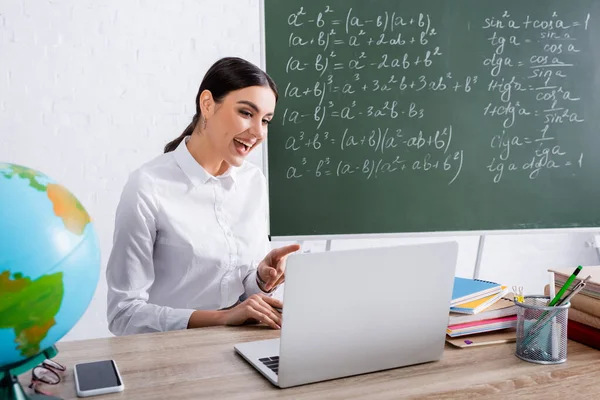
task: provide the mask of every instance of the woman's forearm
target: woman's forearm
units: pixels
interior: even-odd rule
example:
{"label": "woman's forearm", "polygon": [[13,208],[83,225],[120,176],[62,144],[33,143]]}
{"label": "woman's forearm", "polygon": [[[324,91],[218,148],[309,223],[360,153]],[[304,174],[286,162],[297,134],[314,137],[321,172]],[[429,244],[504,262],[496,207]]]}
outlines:
{"label": "woman's forearm", "polygon": [[189,319],[187,328],[189,329],[205,327],[223,325],[225,324],[226,318],[225,311],[199,310],[195,310],[192,314]]}

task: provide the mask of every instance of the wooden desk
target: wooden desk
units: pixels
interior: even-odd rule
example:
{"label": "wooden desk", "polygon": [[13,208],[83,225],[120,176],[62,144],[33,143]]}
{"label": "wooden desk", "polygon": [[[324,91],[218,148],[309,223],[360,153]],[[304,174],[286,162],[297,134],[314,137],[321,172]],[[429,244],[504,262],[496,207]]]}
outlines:
{"label": "wooden desk", "polygon": [[[448,345],[441,361],[285,389],[276,388],[234,352],[233,345],[238,342],[276,338],[280,332],[256,326],[222,327],[70,342],[57,345],[59,353],[55,359],[69,367],[62,383],[54,387],[45,385],[50,393],[68,399],[76,399],[72,369],[74,363],[112,358],[116,359],[125,384],[125,392],[95,397],[100,400],[119,399],[269,399],[274,398],[317,399],[328,398],[351,399],[358,398],[381,399],[420,398],[441,399],[488,398],[551,399],[600,398],[600,352],[575,342],[569,342],[567,363],[545,366],[521,361],[513,354],[515,343],[468,349],[457,349]],[[20,376],[23,387],[28,384],[29,374]]]}

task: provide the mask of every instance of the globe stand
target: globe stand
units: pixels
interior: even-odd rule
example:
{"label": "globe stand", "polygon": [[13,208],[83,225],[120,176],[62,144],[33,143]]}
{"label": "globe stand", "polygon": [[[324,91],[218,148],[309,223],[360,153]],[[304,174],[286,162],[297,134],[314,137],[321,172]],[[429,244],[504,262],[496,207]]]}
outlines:
{"label": "globe stand", "polygon": [[37,355],[13,364],[8,365],[0,368],[0,399],[5,400],[63,400],[57,397],[38,394],[26,394],[21,385],[18,379],[18,375],[28,371],[40,364],[45,360],[54,357],[57,353],[56,347],[52,346]]}

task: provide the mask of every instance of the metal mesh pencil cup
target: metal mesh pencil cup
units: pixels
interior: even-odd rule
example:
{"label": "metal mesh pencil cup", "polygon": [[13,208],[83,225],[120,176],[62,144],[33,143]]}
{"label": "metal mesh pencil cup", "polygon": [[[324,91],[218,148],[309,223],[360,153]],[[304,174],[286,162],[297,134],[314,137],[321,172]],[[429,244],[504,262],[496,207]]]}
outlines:
{"label": "metal mesh pencil cup", "polygon": [[548,307],[549,296],[525,296],[523,302],[514,301],[517,307],[516,356],[525,361],[542,364],[556,364],[565,362],[567,358],[567,334],[568,312],[570,302],[560,306]]}

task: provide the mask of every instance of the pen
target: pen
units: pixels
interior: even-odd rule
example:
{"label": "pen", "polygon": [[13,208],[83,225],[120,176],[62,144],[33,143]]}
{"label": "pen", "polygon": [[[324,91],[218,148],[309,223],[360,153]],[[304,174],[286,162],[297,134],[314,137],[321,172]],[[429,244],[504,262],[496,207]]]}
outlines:
{"label": "pen", "polygon": [[559,304],[556,305],[560,306],[566,304],[573,296],[583,289],[589,279],[591,279],[591,275],[590,275],[583,280],[577,283],[567,296],[563,299],[561,300]]}
{"label": "pen", "polygon": [[[562,303],[566,304],[573,296],[583,289],[583,287],[587,284],[583,281],[578,284],[576,289],[572,291],[565,298],[561,304],[562,306]],[[540,319],[538,324],[540,328],[543,325],[557,313],[559,311],[551,311],[549,315],[542,319]],[[531,329],[530,332],[534,331],[533,334],[537,333],[537,329]]]}
{"label": "pen", "polygon": [[556,295],[550,302],[547,306],[555,306],[559,301],[561,297],[564,293],[569,287],[578,274],[582,269],[582,267],[580,264],[575,270],[562,287]]}
{"label": "pen", "polygon": [[[545,324],[557,314],[559,310],[550,311],[531,328],[527,334],[527,337],[523,340],[523,345],[526,346],[541,329]],[[565,297],[561,303],[561,305],[566,304],[571,298],[585,287],[587,279],[591,278],[591,276],[580,282],[579,282],[573,290]]]}

